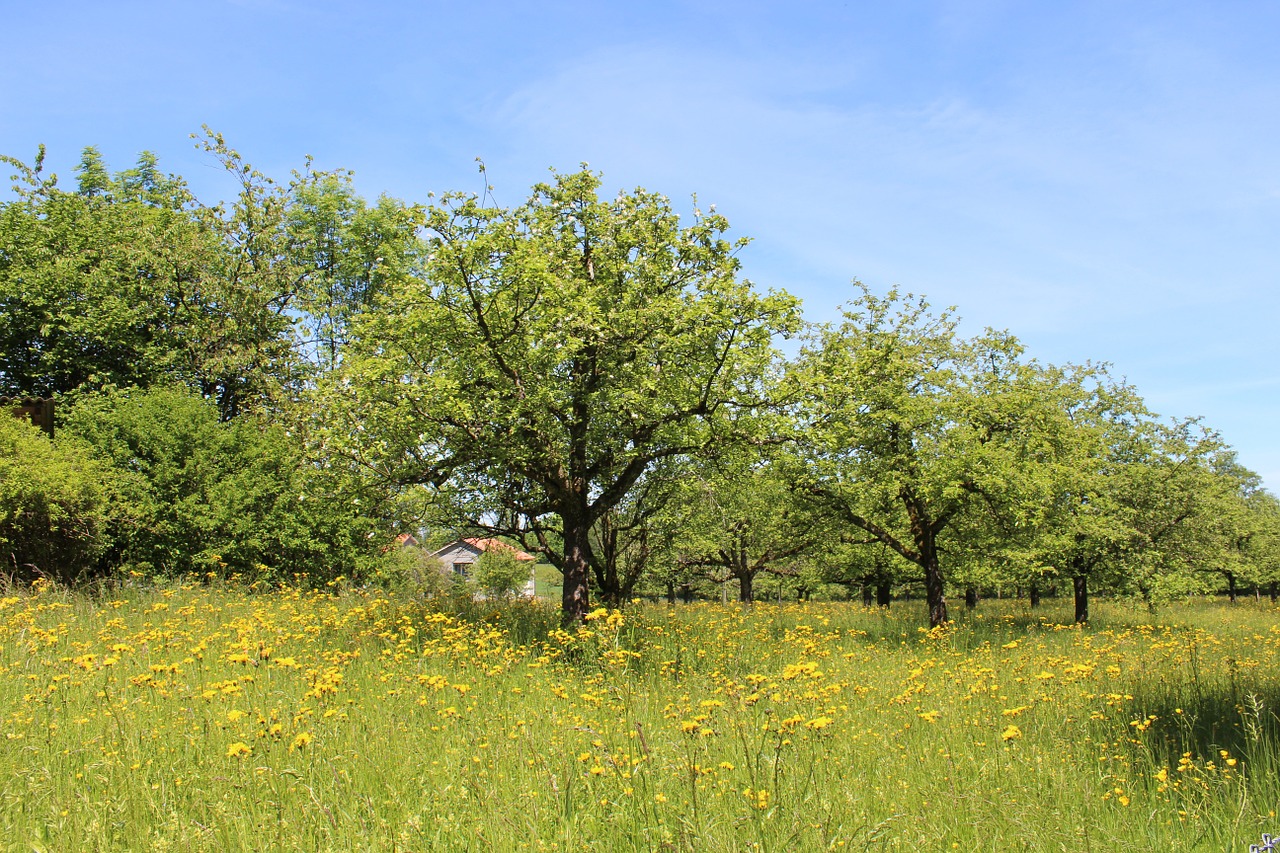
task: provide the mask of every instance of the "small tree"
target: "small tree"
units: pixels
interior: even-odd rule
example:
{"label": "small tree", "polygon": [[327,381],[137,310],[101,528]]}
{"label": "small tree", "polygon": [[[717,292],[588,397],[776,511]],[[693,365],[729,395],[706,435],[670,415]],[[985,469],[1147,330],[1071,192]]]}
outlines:
{"label": "small tree", "polygon": [[491,548],[480,555],[474,566],[474,579],[487,596],[504,599],[523,591],[532,574],[533,569],[529,562],[517,559],[515,552],[504,548]]}
{"label": "small tree", "polygon": [[435,596],[447,591],[449,584],[449,578],[440,560],[422,548],[412,545],[397,545],[380,554],[373,567],[372,580],[389,591],[404,594],[426,596]]}

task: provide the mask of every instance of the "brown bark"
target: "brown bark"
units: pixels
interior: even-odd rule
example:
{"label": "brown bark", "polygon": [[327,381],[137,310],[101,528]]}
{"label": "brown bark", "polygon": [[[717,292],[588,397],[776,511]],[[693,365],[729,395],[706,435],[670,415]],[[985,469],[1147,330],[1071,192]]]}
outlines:
{"label": "brown bark", "polygon": [[589,526],[583,513],[582,517],[575,517],[563,514],[564,552],[562,599],[562,622],[567,625],[584,622],[589,609],[589,577],[590,561]]}
{"label": "brown bark", "polygon": [[1082,624],[1087,622],[1089,617],[1088,578],[1086,574],[1078,574],[1073,577],[1075,612],[1075,622]]}
{"label": "brown bark", "polygon": [[1035,583],[1032,583],[1029,588],[1029,599],[1031,608],[1038,608],[1041,602],[1041,595],[1039,586]]}
{"label": "brown bark", "polygon": [[965,601],[966,609],[971,610],[976,608],[978,601],[978,593],[975,587],[967,587],[965,594]]}

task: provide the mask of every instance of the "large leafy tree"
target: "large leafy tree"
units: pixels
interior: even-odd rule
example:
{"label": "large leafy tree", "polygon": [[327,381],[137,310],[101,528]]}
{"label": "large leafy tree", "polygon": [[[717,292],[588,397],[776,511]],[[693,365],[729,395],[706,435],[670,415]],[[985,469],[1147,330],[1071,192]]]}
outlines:
{"label": "large leafy tree", "polygon": [[777,357],[771,339],[799,327],[797,300],[783,293],[763,294],[739,277],[738,246],[725,238],[726,220],[711,210],[682,225],[667,198],[642,190],[599,198],[600,177],[585,170],[536,186],[527,202],[509,210],[473,196],[449,195],[426,212],[427,243],[421,273],[397,280],[376,313],[367,313],[354,322],[352,341],[328,400],[344,417],[335,419],[328,444],[400,485],[429,484],[455,494],[485,495],[472,505],[473,522],[516,535],[540,534],[544,554],[564,575],[562,607],[567,621],[587,614],[594,527],[627,498],[650,470],[663,460],[722,449],[744,439],[746,415],[772,404],[765,380]]}
{"label": "large leafy tree", "polygon": [[386,197],[371,207],[354,193],[348,173],[304,169],[282,184],[255,169],[217,133],[208,132],[200,144],[238,184],[231,203],[202,205],[178,177],[159,172],[155,156],[144,151],[134,168],[112,175],[95,148],[86,148],[76,171],[76,188],[64,191],[43,169],[43,149],[31,166],[9,157],[2,158],[14,171],[14,198],[0,206],[0,394],[62,395],[118,387],[181,383],[215,401],[223,420],[251,410],[285,406],[316,372],[338,362],[350,317],[367,307],[389,276],[400,274],[413,262],[415,212]]}
{"label": "large leafy tree", "polygon": [[182,371],[181,339],[192,320],[172,295],[200,278],[214,241],[190,216],[190,197],[179,179],[159,176],[153,155],[143,153],[136,168],[110,177],[95,148],[84,150],[74,191],[60,190],[55,177],[43,174],[43,148],[30,166],[10,158],[3,158],[15,171],[14,199],[0,206],[0,393],[50,395],[114,385],[145,385]]}
{"label": "large leafy tree", "polygon": [[1053,398],[1077,381],[1072,373],[1047,369],[1024,358],[1021,345],[1008,334],[990,331],[966,341],[958,336],[955,319],[948,313],[932,314],[926,302],[892,292],[880,298],[863,287],[839,326],[823,328],[802,354],[798,376],[811,393],[807,431],[809,469],[803,478],[804,489],[848,526],[861,531],[912,565],[925,586],[931,625],[947,621],[943,553],[956,556],[992,538],[982,533],[998,518],[1003,530],[1042,501],[1049,488],[1042,474],[1046,462],[1058,456],[1065,427]]}

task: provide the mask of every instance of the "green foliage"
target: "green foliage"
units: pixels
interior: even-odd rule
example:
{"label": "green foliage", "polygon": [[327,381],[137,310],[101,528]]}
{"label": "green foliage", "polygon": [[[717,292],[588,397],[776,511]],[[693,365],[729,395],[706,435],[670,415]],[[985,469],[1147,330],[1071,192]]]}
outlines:
{"label": "green foliage", "polygon": [[490,547],[477,560],[473,569],[474,581],[486,595],[495,598],[506,598],[523,591],[533,575],[533,567],[531,563],[517,559],[514,551],[501,548]]}
{"label": "green foliage", "polygon": [[598,198],[599,177],[584,170],[536,187],[530,200],[516,209],[491,207],[475,196],[451,195],[426,212],[427,252],[421,273],[395,281],[380,310],[355,319],[352,345],[323,402],[336,412],[328,449],[349,454],[396,485],[431,483],[456,506],[456,514],[500,533],[534,535],[565,575],[564,606],[567,619],[586,615],[592,526],[623,500],[650,469],[662,459],[725,446],[740,439],[740,415],[773,402],[760,395],[760,380],[775,364],[772,336],[798,327],[797,302],[785,294],[763,295],[738,277],[737,245],[723,238],[728,223],[716,213],[699,214],[684,228],[665,197],[640,190],[608,200]]}
{"label": "green foliage", "polygon": [[679,537],[680,561],[698,569],[714,582],[737,581],[737,598],[744,603],[754,600],[754,580],[764,572],[794,577],[800,574],[801,556],[816,551],[824,533],[825,523],[809,503],[799,500],[792,488],[794,469],[783,460],[760,460],[757,453],[739,453],[706,465],[692,467],[681,481],[681,501],[685,513]]}
{"label": "green foliage", "polygon": [[184,343],[188,327],[199,320],[177,294],[195,287],[212,246],[209,238],[185,207],[190,200],[179,180],[152,175],[154,160],[145,154],[137,170],[109,179],[95,150],[88,148],[82,161],[80,191],[64,192],[34,169],[12,161],[24,183],[15,187],[16,199],[0,206],[0,393],[48,395],[111,385],[143,385],[186,370]]}
{"label": "green foliage", "polygon": [[959,339],[951,312],[932,314],[926,302],[892,291],[882,299],[863,287],[839,327],[820,328],[805,350],[795,375],[810,397],[805,438],[809,446],[802,487],[843,524],[864,534],[867,542],[887,547],[912,566],[915,578],[925,581],[932,625],[948,620],[942,553],[955,562],[973,565],[1001,533],[1007,537],[1051,492],[1046,474],[1070,431],[1058,398],[1078,393],[1080,378],[1073,372],[1046,368],[1024,357],[1022,346],[1010,334],[990,331],[969,340]]}
{"label": "green foliage", "polygon": [[34,167],[4,157],[16,171],[15,199],[0,206],[0,394],[60,395],[116,387],[182,384],[216,401],[223,420],[250,410],[278,410],[296,395],[318,364],[335,364],[349,318],[367,305],[389,276],[400,274],[412,260],[415,216],[400,203],[385,198],[370,208],[352,190],[348,174],[304,170],[283,186],[256,170],[219,136],[209,131],[201,145],[237,182],[240,190],[231,205],[199,204],[179,177],[161,175],[153,154],[143,152],[134,168],[111,176],[95,148],[84,149],[75,192],[66,192],[41,174],[42,153]]}
{"label": "green foliage", "polygon": [[381,520],[372,516],[373,501],[344,480],[308,464],[294,438],[284,427],[244,418],[223,422],[214,403],[177,388],[128,389],[87,397],[68,415],[65,432],[82,438],[120,473],[121,517],[128,520],[117,529],[112,561],[144,574],[175,575],[189,573],[242,574],[255,577],[288,577],[298,572],[319,577],[355,573],[388,537]]}
{"label": "green foliage", "polygon": [[391,593],[419,597],[435,597],[447,591],[451,580],[440,560],[421,547],[410,545],[395,545],[382,552],[373,563],[368,580]]}
{"label": "green foliage", "polygon": [[0,559],[5,573],[27,579],[44,576],[65,584],[88,579],[109,543],[109,532],[112,525],[112,472],[92,458],[87,448],[64,437],[55,442],[30,425],[0,410]]}

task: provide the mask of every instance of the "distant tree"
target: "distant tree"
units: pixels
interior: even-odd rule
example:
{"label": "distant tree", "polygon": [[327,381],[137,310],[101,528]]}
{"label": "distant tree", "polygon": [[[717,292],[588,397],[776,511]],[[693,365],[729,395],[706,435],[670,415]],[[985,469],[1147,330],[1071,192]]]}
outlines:
{"label": "distant tree", "polygon": [[792,487],[792,475],[783,461],[760,459],[755,453],[742,452],[693,468],[683,483],[682,500],[686,502],[688,519],[679,545],[685,565],[700,567],[714,583],[737,582],[739,602],[753,602],[755,580],[764,573],[795,575],[800,557],[813,550],[824,534],[816,525],[822,517],[811,512],[811,504],[797,499]]}
{"label": "distant tree", "polygon": [[1064,427],[1053,397],[1077,380],[1068,372],[1047,369],[1023,357],[1023,347],[1008,334],[989,331],[970,340],[959,339],[951,313],[931,314],[925,302],[891,292],[881,299],[865,288],[845,310],[841,326],[822,328],[802,352],[797,376],[811,399],[806,430],[808,467],[802,486],[848,527],[859,529],[915,567],[924,583],[931,626],[948,621],[942,554],[976,546],[976,531],[994,517],[1011,518],[1039,504],[1046,492],[1042,464],[1056,456]]}

